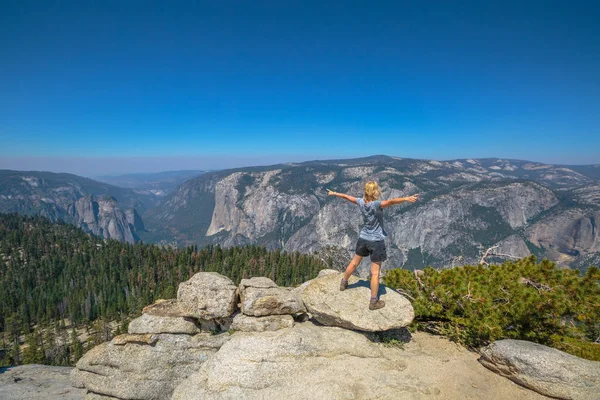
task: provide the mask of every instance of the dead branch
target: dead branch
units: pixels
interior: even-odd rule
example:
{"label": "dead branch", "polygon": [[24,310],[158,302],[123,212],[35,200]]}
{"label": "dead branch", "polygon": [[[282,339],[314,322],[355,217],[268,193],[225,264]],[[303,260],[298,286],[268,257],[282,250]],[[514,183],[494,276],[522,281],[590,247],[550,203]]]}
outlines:
{"label": "dead branch", "polygon": [[498,245],[490,247],[486,250],[480,260],[480,265],[489,265],[489,264],[486,260],[486,258],[491,256],[500,257],[510,258],[514,259],[518,259],[521,257],[517,257],[509,254],[499,253],[495,251],[499,246]]}
{"label": "dead branch", "polygon": [[421,288],[424,288],[425,286],[421,280],[420,281],[419,274],[420,271],[421,275],[423,271],[417,270],[413,270],[415,278],[419,284]]}
{"label": "dead branch", "polygon": [[549,286],[541,283],[538,283],[534,281],[527,278],[521,277],[519,281],[519,282],[528,286],[534,287],[538,292],[545,291],[551,291],[552,287]]}
{"label": "dead branch", "polygon": [[396,292],[397,292],[402,295],[406,297],[407,297],[413,301],[415,301],[415,299],[402,289],[396,288]]}
{"label": "dead branch", "polygon": [[472,301],[472,296],[470,290],[470,280],[468,283],[468,291],[467,295],[463,296],[466,300]]}
{"label": "dead branch", "polygon": [[499,247],[500,246],[493,246],[489,248],[488,248],[483,255],[480,260],[480,265],[489,265],[485,259],[489,256],[491,251]]}

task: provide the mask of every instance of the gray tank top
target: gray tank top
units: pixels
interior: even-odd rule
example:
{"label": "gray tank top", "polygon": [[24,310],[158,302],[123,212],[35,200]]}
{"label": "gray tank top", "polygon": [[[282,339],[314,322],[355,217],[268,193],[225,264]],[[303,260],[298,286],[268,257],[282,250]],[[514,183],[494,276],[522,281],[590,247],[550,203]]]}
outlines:
{"label": "gray tank top", "polygon": [[364,220],[364,226],[360,232],[359,237],[371,241],[382,241],[387,235],[384,228],[383,219],[383,210],[380,208],[381,200],[373,201],[367,204],[363,198],[355,198]]}

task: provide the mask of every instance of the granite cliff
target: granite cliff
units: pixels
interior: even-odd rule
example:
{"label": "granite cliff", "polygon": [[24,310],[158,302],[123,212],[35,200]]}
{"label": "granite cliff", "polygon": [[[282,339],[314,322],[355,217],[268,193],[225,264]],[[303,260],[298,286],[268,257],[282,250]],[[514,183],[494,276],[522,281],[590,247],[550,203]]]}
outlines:
{"label": "granite cliff", "polygon": [[147,238],[167,238],[181,243],[216,244],[227,246],[257,244],[289,251],[316,252],[342,266],[352,252],[361,221],[352,204],[326,196],[326,188],[360,197],[365,180],[379,181],[383,199],[421,193],[420,202],[386,209],[385,220],[388,235],[388,267],[444,267],[477,262],[486,248],[497,246],[496,253],[522,257],[532,254],[549,258],[564,266],[573,266],[585,269],[598,253],[600,240],[596,223],[600,206],[600,183],[595,175],[565,167],[517,160],[485,159],[454,160],[444,162],[375,156],[362,159],[321,161],[211,172],[185,182],[158,207],[145,214],[144,219],[151,232]]}
{"label": "granite cliff", "polygon": [[30,215],[42,215],[53,221],[61,221],[72,224],[98,236],[132,243],[138,239],[138,233],[145,230],[140,213],[157,202],[156,197],[138,193],[133,190],[121,188],[70,174],[57,174],[46,172],[26,172],[3,170],[0,173],[0,212],[14,212]]}

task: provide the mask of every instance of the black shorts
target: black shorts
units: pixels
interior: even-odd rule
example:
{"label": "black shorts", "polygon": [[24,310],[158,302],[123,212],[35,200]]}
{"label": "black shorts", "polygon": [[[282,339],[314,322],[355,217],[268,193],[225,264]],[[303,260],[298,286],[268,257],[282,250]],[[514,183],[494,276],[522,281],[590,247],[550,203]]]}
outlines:
{"label": "black shorts", "polygon": [[384,262],[387,258],[385,243],[383,240],[377,241],[371,241],[361,238],[359,238],[356,245],[356,254],[363,257],[370,256],[371,262]]}

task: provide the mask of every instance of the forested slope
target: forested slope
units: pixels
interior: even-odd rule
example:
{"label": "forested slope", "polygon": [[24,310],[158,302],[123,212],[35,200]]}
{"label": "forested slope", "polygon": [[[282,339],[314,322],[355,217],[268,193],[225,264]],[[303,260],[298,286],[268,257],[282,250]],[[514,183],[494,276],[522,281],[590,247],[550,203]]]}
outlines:
{"label": "forested slope", "polygon": [[269,252],[263,248],[255,246],[225,249],[215,245],[200,249],[194,246],[181,249],[162,248],[155,245],[126,243],[98,238],[67,224],[56,224],[42,217],[30,217],[13,214],[0,214],[0,330],[3,335],[4,363],[19,362],[14,346],[21,334],[28,334],[36,327],[55,326],[58,330],[99,320],[120,321],[140,312],[141,308],[159,298],[175,298],[179,282],[189,279],[197,271],[217,271],[230,277],[237,282],[245,277],[268,276],[281,285],[291,286],[312,278],[326,265],[322,260],[313,256],[277,251]]}

